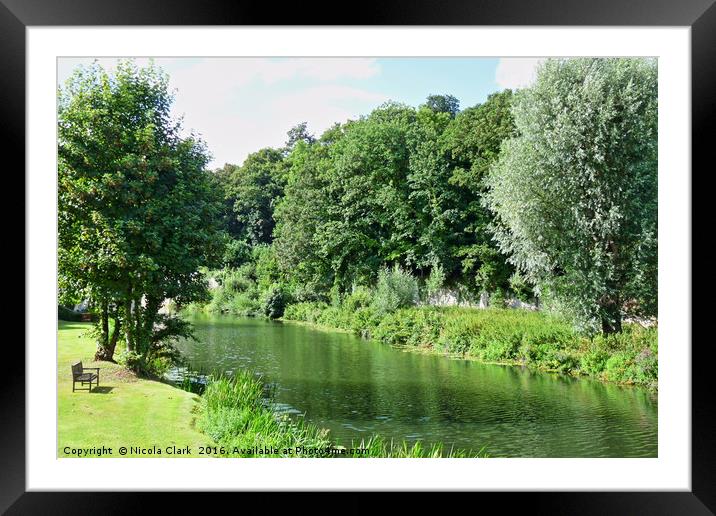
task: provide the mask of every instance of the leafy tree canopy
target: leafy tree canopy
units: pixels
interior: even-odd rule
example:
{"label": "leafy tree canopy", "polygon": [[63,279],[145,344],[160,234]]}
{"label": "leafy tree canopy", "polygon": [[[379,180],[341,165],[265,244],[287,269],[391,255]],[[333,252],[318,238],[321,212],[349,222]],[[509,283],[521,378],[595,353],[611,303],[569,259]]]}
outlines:
{"label": "leafy tree canopy", "polygon": [[513,111],[518,136],[505,142],[498,162],[489,176],[486,203],[496,217],[493,228],[501,250],[510,256],[510,261],[558,305],[574,314],[584,325],[608,333],[620,330],[623,316],[631,312],[656,316],[657,282],[657,69],[653,59],[585,59],[548,60],[540,67],[535,85],[516,93]]}

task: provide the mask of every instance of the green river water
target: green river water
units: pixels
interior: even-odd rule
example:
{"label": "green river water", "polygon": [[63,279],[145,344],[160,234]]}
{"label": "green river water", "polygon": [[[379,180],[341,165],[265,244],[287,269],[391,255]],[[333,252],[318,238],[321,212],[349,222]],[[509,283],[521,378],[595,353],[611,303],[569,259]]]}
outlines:
{"label": "green river water", "polygon": [[198,342],[184,341],[178,346],[194,370],[231,372],[240,369],[251,369],[275,384],[275,399],[280,409],[328,429],[334,442],[348,446],[374,434],[396,440],[442,442],[447,446],[476,451],[483,447],[492,457],[657,457],[657,395],[639,388],[622,387],[591,380],[531,371],[525,368],[482,364],[472,361],[406,351],[343,333],[318,330],[304,325],[226,316],[192,318]]}

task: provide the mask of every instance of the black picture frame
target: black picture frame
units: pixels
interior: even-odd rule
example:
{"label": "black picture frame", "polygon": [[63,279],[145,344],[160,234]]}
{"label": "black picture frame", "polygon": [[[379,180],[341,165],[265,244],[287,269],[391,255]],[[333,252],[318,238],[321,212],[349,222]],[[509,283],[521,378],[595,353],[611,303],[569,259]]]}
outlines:
{"label": "black picture frame", "polygon": [[[27,26],[142,25],[413,25],[632,26],[691,26],[692,114],[692,179],[711,170],[706,168],[716,109],[716,0],[599,0],[518,0],[365,2],[329,7],[316,3],[289,5],[239,1],[139,0],[108,1],[104,0],[0,0],[0,54],[3,67],[0,76],[0,110],[6,134],[2,141],[8,155],[18,157],[23,171],[25,160],[25,30]],[[707,339],[692,344],[692,490],[688,492],[584,492],[478,493],[480,505],[489,497],[513,510],[521,506],[533,512],[555,514],[714,514],[716,507],[716,452],[710,357],[711,341]],[[0,508],[11,514],[30,514],[142,512],[152,495],[146,493],[130,496],[120,493],[25,492],[25,366],[25,354],[22,347],[5,345],[5,362],[16,364],[16,368],[5,368],[0,395],[2,399],[0,453]],[[162,501],[164,513],[196,503],[210,510],[226,496],[213,493],[200,497],[176,492]],[[361,508],[361,495],[355,493],[341,498],[340,510]],[[291,504],[302,504],[303,494],[289,494]],[[697,222],[696,202],[692,201],[692,221]],[[338,507],[327,503],[324,507],[333,513]],[[692,247],[692,270],[696,262]],[[422,503],[419,495],[411,501]],[[273,503],[281,499],[272,494]]]}

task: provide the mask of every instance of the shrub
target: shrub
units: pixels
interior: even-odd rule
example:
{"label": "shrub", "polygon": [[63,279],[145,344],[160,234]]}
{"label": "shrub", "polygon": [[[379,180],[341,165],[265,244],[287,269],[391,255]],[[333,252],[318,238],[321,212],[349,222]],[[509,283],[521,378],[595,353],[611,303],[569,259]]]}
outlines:
{"label": "shrub", "polygon": [[402,345],[406,344],[413,331],[411,319],[405,316],[405,312],[399,311],[400,312],[389,313],[384,316],[377,325],[373,333],[373,337],[380,341],[390,345]]}
{"label": "shrub", "polygon": [[364,338],[372,338],[376,328],[380,322],[380,318],[372,306],[365,306],[357,309],[353,314],[351,326],[353,333]]}
{"label": "shrub", "polygon": [[438,341],[440,326],[440,317],[434,309],[426,308],[414,308],[412,309],[401,309],[385,316],[376,324],[372,336],[380,341],[394,345],[405,345],[419,347],[434,347]]}
{"label": "shrub", "polygon": [[283,317],[287,299],[284,290],[279,285],[273,284],[263,295],[262,305],[263,307],[263,314],[272,319]]}
{"label": "shrub", "polygon": [[428,278],[425,283],[425,298],[429,299],[438,293],[442,288],[445,282],[446,276],[442,265],[436,261],[433,264]]}
{"label": "shrub", "polygon": [[58,304],[58,319],[60,320],[74,322],[78,322],[82,320],[82,315],[80,313],[68,308]]}
{"label": "shrub", "polygon": [[387,268],[382,269],[379,273],[375,295],[373,301],[373,305],[379,314],[387,314],[399,309],[409,307],[415,305],[418,300],[418,284],[416,279],[408,272],[396,265],[392,270]]}
{"label": "shrub", "polygon": [[472,348],[474,342],[480,331],[482,325],[479,318],[472,318],[451,310],[445,320],[437,342],[438,348],[444,351],[452,353],[465,353]]}
{"label": "shrub", "polygon": [[240,371],[231,378],[224,377],[210,378],[202,397],[200,416],[198,422],[199,428],[214,439],[218,444],[225,448],[226,454],[234,456],[231,450],[235,447],[246,451],[247,456],[263,456],[251,449],[272,448],[280,449],[279,454],[283,455],[283,449],[300,446],[323,448],[331,444],[327,438],[327,431],[300,421],[293,421],[287,416],[276,413],[271,407],[272,396],[266,384],[247,371]]}
{"label": "shrub", "polygon": [[234,295],[227,303],[226,305],[229,312],[236,315],[247,316],[252,316],[259,315],[262,307],[258,299],[252,298],[248,293],[240,292]]}
{"label": "shrub", "polygon": [[369,290],[357,289],[336,306],[320,302],[292,304],[286,308],[284,318],[349,330],[362,337],[373,338],[386,344],[430,348],[445,352],[466,355],[493,362],[520,363],[538,368],[574,374],[582,373],[611,381],[656,387],[658,372],[657,328],[643,328],[637,325],[625,325],[622,333],[612,335],[588,337],[581,335],[564,319],[541,312],[500,308],[478,309],[458,307],[416,307],[398,308],[387,313],[378,311],[375,301],[370,302]]}
{"label": "shrub", "polygon": [[354,312],[362,308],[369,306],[372,302],[372,294],[369,288],[359,286],[354,288],[352,292],[348,295],[346,297],[343,303],[345,309],[350,312]]}
{"label": "shrub", "polygon": [[582,355],[580,362],[580,370],[586,374],[596,376],[600,376],[606,368],[606,364],[610,354],[605,350],[595,346],[593,346]]}
{"label": "shrub", "polygon": [[646,347],[635,357],[634,364],[634,376],[633,381],[636,383],[655,386],[658,379],[658,359],[657,354],[648,347]]}
{"label": "shrub", "polygon": [[283,318],[289,320],[307,322],[316,324],[320,315],[327,306],[325,303],[319,302],[302,302],[289,305],[285,308]]}

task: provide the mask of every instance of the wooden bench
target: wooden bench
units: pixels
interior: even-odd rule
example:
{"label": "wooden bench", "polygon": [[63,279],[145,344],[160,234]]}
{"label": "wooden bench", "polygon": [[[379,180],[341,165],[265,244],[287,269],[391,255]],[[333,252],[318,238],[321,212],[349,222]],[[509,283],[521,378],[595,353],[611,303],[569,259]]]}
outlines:
{"label": "wooden bench", "polygon": [[[86,390],[91,391],[93,382],[95,386],[99,386],[99,368],[84,368],[81,361],[72,365],[73,389],[73,393],[76,390]],[[89,389],[84,389],[82,388],[78,389],[74,388],[76,383],[81,383],[81,385],[89,384]],[[86,372],[84,371],[96,371],[96,373]]]}

